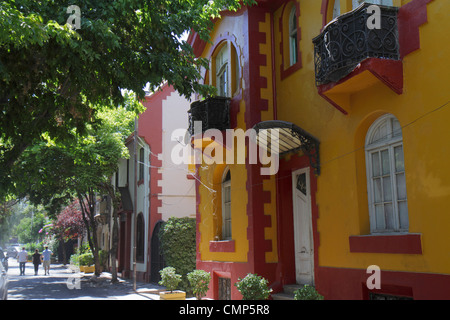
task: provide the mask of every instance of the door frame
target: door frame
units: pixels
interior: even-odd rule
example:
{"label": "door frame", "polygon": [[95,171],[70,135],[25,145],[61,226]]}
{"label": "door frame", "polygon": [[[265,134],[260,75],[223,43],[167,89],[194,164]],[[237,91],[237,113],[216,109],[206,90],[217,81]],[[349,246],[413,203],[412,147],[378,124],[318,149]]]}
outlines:
{"label": "door frame", "polygon": [[296,218],[296,213],[299,209],[297,204],[295,200],[296,198],[296,192],[299,192],[296,187],[297,183],[297,179],[296,179],[299,174],[306,173],[306,189],[307,193],[305,197],[307,201],[307,211],[309,228],[310,244],[311,255],[310,256],[312,285],[315,285],[315,252],[314,239],[313,228],[312,205],[311,207],[312,200],[311,187],[310,178],[311,180],[310,171],[310,167],[307,167],[298,169],[292,171],[292,202],[293,214],[294,248],[295,275],[295,277],[297,282],[297,265],[296,261],[297,249],[296,249],[298,241],[297,239],[298,235],[298,222]]}

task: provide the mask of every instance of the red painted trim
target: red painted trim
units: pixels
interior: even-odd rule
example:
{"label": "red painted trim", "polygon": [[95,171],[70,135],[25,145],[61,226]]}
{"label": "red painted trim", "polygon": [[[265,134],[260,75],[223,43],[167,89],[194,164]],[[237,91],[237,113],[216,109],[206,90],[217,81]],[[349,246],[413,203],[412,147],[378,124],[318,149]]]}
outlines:
{"label": "red painted trim", "polygon": [[139,275],[148,281],[151,273],[151,241],[155,225],[158,221],[162,220],[162,215],[158,212],[158,208],[162,206],[162,200],[158,199],[158,195],[162,193],[162,187],[158,185],[158,181],[162,180],[162,173],[158,172],[158,168],[162,166],[162,160],[158,159],[158,155],[162,153],[162,113],[163,101],[167,99],[176,89],[166,83],[161,88],[145,98],[146,99],[142,102],[146,109],[139,117],[138,122],[138,135],[149,145],[151,153],[148,160],[151,165],[149,172],[150,178],[148,179],[150,186],[149,190],[151,190],[149,195],[150,201],[148,216],[149,220],[147,232],[148,237],[147,240],[148,247],[147,254],[147,268],[146,272]]}
{"label": "red painted trim", "polygon": [[231,240],[227,241],[210,241],[209,244],[209,251],[212,252],[235,252],[235,242],[234,240]]}
{"label": "red painted trim", "polygon": [[385,253],[398,254],[422,254],[421,234],[406,234],[404,235],[372,235],[350,236],[349,239],[350,252]]}
{"label": "red painted trim", "polygon": [[[373,274],[368,274],[365,269],[353,269],[330,267],[319,267],[318,273],[320,278],[320,282],[316,283],[316,289],[328,300],[365,300],[369,298],[369,292],[411,297],[416,300],[450,300],[450,275],[446,274],[388,271],[381,269],[381,289],[377,289],[369,290],[366,285],[367,279]],[[374,264],[377,264],[375,259]]]}
{"label": "red painted trim", "polygon": [[199,38],[201,37],[197,33],[192,30],[191,31],[188,37],[187,42],[192,46],[193,50],[195,56],[198,57],[201,55],[206,46],[207,42]]}
{"label": "red painted trim", "polygon": [[396,93],[401,95],[403,92],[403,62],[400,60],[392,60],[376,58],[368,58],[363,61],[348,75],[337,82],[333,82],[318,86],[318,93],[341,112],[347,115],[348,113],[345,109],[329,98],[326,94],[326,92],[367,70],[370,72],[383,83]]}
{"label": "red painted trim", "polygon": [[419,27],[428,21],[427,14],[427,4],[434,0],[413,0],[399,9],[398,16],[398,24],[400,48],[400,54],[401,58],[414,51],[420,48],[420,38]]}

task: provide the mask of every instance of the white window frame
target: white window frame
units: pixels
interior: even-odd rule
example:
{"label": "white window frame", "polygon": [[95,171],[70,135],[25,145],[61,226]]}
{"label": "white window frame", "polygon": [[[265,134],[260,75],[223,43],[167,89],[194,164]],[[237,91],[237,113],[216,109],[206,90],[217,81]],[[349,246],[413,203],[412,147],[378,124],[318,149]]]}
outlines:
{"label": "white window frame", "polygon": [[[231,172],[228,166],[224,171],[222,178],[222,235],[222,240],[232,240],[232,225],[231,221],[232,217],[231,212]],[[226,199],[225,195],[228,190],[229,192],[229,199]],[[230,173],[230,179],[225,181],[228,173]],[[228,231],[226,226],[229,225]]]}
{"label": "white window frame", "polygon": [[229,43],[225,43],[220,49],[218,53],[215,58],[216,64],[215,63],[216,79],[217,96],[230,97],[230,71],[229,67],[230,63],[230,56]]}
{"label": "white window frame", "polygon": [[[409,232],[409,224],[407,200],[406,182],[402,182],[405,195],[405,199],[399,199],[399,191],[397,183],[397,176],[403,175],[405,178],[403,143],[402,135],[396,130],[397,134],[394,133],[392,124],[393,120],[397,120],[392,114],[386,114],[375,121],[370,127],[366,136],[366,143],[365,147],[366,161],[368,196],[370,224],[371,233]],[[392,204],[392,228],[386,227],[386,217],[384,223],[384,228],[380,228],[377,224],[376,205],[382,206],[384,211],[385,204]],[[396,172],[395,163],[395,148],[401,146],[402,148],[403,166],[403,170]],[[387,125],[387,136],[383,139],[372,142],[372,139],[377,129],[383,125]],[[381,152],[388,150],[389,168],[389,173],[383,175],[382,170],[382,163]],[[380,172],[378,176],[373,177],[373,171],[372,154],[380,153],[379,164]],[[400,226],[400,218],[399,203],[402,202],[406,204],[406,215],[404,216],[405,226]],[[384,199],[384,178],[388,177],[391,183],[385,185],[391,189],[390,195],[391,200]],[[375,180],[380,178],[380,193],[379,197],[381,201],[375,202]]]}
{"label": "white window frame", "polygon": [[336,0],[334,1],[333,10],[333,19],[334,19],[341,15],[340,10],[341,12],[340,7],[340,0]]}
{"label": "white window frame", "polygon": [[[369,3],[377,5],[393,6],[393,0],[352,0],[352,5],[353,9],[357,8],[358,7],[363,3]],[[339,0],[335,0],[337,1]]]}
{"label": "white window frame", "polygon": [[297,9],[296,5],[294,5],[291,10],[290,14],[289,15],[289,42],[290,60],[290,64],[291,66],[297,63],[298,61],[298,24]]}

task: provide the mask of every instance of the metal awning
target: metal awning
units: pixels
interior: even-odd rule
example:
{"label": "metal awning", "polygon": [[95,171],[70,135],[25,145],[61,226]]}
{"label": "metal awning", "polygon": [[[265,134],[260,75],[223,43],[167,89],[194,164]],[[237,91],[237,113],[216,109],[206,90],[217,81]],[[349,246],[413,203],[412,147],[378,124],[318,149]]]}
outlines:
{"label": "metal awning", "polygon": [[[271,120],[258,123],[253,128],[256,132],[256,143],[267,150],[271,150],[274,144],[278,144],[279,155],[281,156],[292,152],[303,151],[303,153],[309,157],[311,165],[315,170],[315,174],[320,174],[319,143],[318,139],[293,123],[279,120]],[[275,137],[277,140],[273,140]]]}

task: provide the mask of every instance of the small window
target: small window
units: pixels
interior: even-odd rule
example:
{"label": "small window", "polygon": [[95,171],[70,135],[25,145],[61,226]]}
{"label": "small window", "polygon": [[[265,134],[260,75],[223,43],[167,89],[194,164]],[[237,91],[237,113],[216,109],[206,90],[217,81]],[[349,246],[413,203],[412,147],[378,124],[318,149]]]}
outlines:
{"label": "small window", "polygon": [[298,22],[297,11],[297,7],[294,5],[291,10],[289,18],[289,38],[290,60],[290,64],[291,66],[297,63],[298,61],[298,43],[297,26]]}
{"label": "small window", "polygon": [[222,240],[231,240],[232,235],[231,224],[231,173],[228,167],[225,171],[224,176],[222,182]]}
{"label": "small window", "polygon": [[144,180],[145,156],[144,148],[141,148],[139,151],[139,179],[137,180],[141,181]]}
{"label": "small window", "polygon": [[368,183],[368,191],[370,222],[372,232],[387,232],[398,231],[407,232],[409,229],[409,224],[404,161],[402,134],[400,123],[393,115],[384,115],[372,124],[368,132],[366,139],[366,159]]}
{"label": "small window", "polygon": [[145,244],[144,246],[145,240],[145,223],[144,218],[142,213],[139,213],[137,218],[136,229],[136,261],[139,262],[144,262],[144,250]]}

